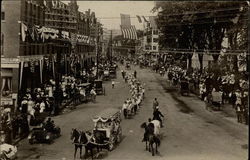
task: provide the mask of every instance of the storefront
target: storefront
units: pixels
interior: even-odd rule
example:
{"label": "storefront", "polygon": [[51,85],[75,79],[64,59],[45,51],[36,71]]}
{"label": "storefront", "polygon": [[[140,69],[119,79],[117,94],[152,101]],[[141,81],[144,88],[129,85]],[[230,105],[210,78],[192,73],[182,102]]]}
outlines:
{"label": "storefront", "polygon": [[19,63],[19,59],[15,58],[3,58],[2,56],[1,61],[1,106],[5,106],[5,107],[9,106],[10,108],[10,105],[12,109],[15,109],[16,105],[17,96],[18,90],[18,77]]}

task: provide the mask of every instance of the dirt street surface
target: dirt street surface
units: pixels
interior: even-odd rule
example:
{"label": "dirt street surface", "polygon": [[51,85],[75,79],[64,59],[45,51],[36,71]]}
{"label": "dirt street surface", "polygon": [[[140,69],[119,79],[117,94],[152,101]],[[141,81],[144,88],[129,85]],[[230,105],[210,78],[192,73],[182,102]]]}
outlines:
{"label": "dirt street surface", "polygon": [[[145,160],[149,159],[178,160],[246,160],[248,156],[248,129],[246,125],[237,123],[235,118],[224,116],[221,112],[217,112],[206,110],[205,103],[201,101],[194,95],[184,97],[180,95],[176,89],[168,85],[166,78],[159,75],[148,69],[141,69],[133,66],[129,72],[137,71],[137,77],[146,84],[146,89],[145,98],[139,112],[131,119],[122,119],[122,125],[123,139],[119,145],[111,152],[103,150],[97,159],[128,160]],[[62,136],[55,140],[54,144],[39,144],[29,145],[27,139],[20,142],[18,149],[18,159],[63,160],[68,160],[73,159],[74,147],[70,139],[70,132],[72,128],[76,128],[84,130],[91,130],[93,126],[92,118],[100,111],[110,107],[115,107],[120,108],[125,99],[129,97],[129,91],[128,86],[121,77],[121,67],[117,70],[118,76],[114,89],[112,89],[110,80],[104,84],[106,92],[105,96],[101,95],[97,97],[96,103],[88,103],[77,106],[77,109],[53,118],[55,120],[55,124],[60,126],[62,131]],[[161,130],[161,144],[159,148],[159,154],[152,157],[151,153],[145,150],[145,143],[141,143],[144,131],[139,126],[151,117],[152,119],[152,105],[154,97],[157,97],[160,105],[160,110],[165,116],[163,124],[164,126]],[[78,151],[76,159],[80,159]]]}

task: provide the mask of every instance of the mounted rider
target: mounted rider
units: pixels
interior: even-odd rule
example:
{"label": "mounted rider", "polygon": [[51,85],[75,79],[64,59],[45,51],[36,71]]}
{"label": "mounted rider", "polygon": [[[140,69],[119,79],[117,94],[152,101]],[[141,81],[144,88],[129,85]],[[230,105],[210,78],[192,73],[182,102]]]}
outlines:
{"label": "mounted rider", "polygon": [[159,106],[159,101],[158,103],[157,98],[155,98],[153,102],[153,111],[155,111],[157,106]]}
{"label": "mounted rider", "polygon": [[153,120],[159,120],[161,125],[161,127],[163,127],[162,122],[162,121],[161,117],[165,117],[164,116],[159,110],[159,107],[157,106],[155,111],[153,113]]}

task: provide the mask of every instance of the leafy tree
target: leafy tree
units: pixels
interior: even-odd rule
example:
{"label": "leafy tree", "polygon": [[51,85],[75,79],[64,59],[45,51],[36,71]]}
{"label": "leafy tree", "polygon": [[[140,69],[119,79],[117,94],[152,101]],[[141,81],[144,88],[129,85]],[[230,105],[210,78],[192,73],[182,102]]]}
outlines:
{"label": "leafy tree", "polygon": [[[217,62],[218,60],[219,54],[222,48],[221,44],[228,30],[235,27],[238,29],[233,31],[236,35],[231,37],[237,37],[238,32],[242,30],[242,25],[237,25],[244,22],[244,14],[246,11],[246,2],[179,2],[165,2],[159,1],[155,3],[154,11],[160,8],[163,10],[158,13],[158,17],[157,22],[160,30],[162,34],[159,41],[161,48],[169,49],[174,48],[183,49],[191,51],[194,50],[201,52],[208,50],[213,54],[214,61]],[[199,54],[199,58],[201,69],[202,70],[203,66],[202,62],[203,58],[203,54]],[[246,39],[242,38],[241,46],[244,48],[246,43]],[[192,54],[188,54],[187,58],[191,61]],[[232,47],[231,46],[232,50],[237,48],[241,45],[237,44],[238,47]],[[236,23],[234,20],[238,18],[239,19]]]}

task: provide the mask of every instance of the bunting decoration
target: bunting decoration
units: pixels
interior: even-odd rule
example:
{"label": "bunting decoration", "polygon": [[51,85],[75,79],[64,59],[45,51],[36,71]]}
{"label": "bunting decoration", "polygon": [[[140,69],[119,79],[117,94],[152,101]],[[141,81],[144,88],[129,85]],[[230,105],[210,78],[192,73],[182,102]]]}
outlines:
{"label": "bunting decoration", "polygon": [[30,69],[31,73],[34,73],[35,71],[35,63],[32,59],[30,62]]}
{"label": "bunting decoration", "polygon": [[22,82],[23,70],[24,66],[24,62],[22,60],[20,63],[20,74],[19,85],[19,89],[21,89]]}
{"label": "bunting decoration", "polygon": [[70,40],[69,39],[69,32],[65,31],[62,31],[61,34],[62,34],[62,38]]}
{"label": "bunting decoration", "polygon": [[138,15],[136,15],[137,18],[139,23],[142,23],[141,17]]}
{"label": "bunting decoration", "polygon": [[40,67],[39,65],[40,71],[40,79],[41,83],[43,83],[43,79],[42,75],[43,71],[43,59],[40,59],[39,61]]}
{"label": "bunting decoration", "polygon": [[26,39],[26,35],[28,30],[27,26],[23,23],[21,23],[21,33],[22,41],[24,42]]}
{"label": "bunting decoration", "polygon": [[144,22],[148,22],[148,21],[143,15],[142,17],[144,20]]}

